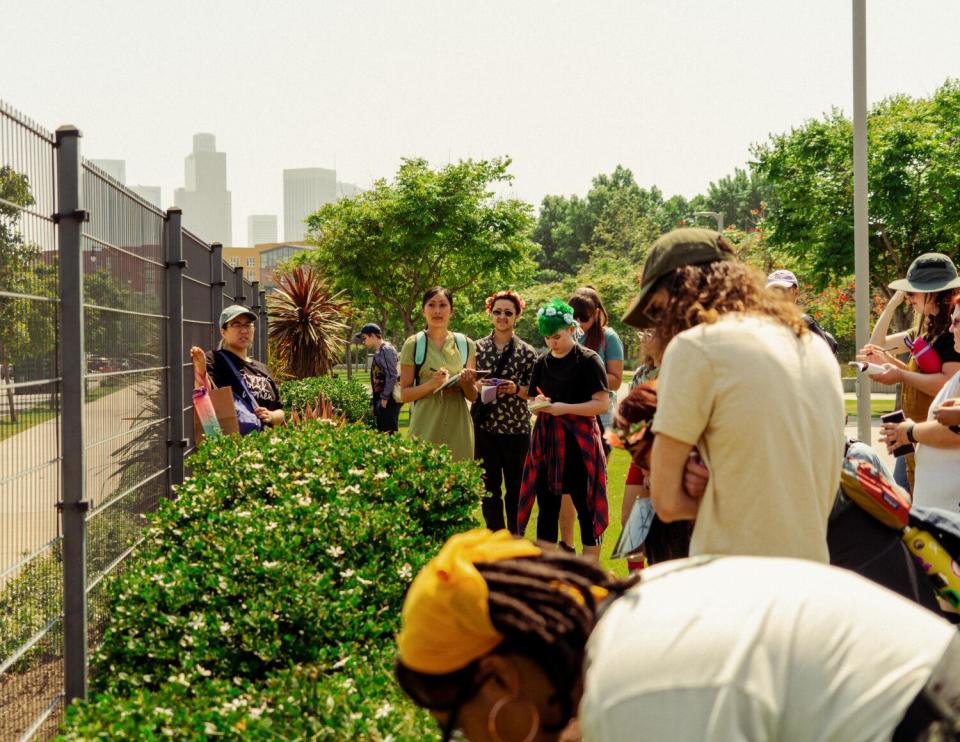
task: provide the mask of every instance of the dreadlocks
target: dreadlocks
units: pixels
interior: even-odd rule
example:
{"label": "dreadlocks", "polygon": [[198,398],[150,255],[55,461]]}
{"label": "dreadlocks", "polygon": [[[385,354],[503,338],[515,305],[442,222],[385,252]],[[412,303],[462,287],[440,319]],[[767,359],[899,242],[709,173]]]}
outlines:
{"label": "dreadlocks", "polygon": [[[539,556],[477,563],[476,567],[489,587],[488,606],[492,624],[505,639],[494,651],[499,654],[519,654],[527,657],[541,667],[556,688],[554,699],[560,706],[564,726],[575,714],[573,692],[581,674],[586,642],[597,620],[600,603],[594,595],[593,588],[603,588],[611,598],[618,597],[638,580],[639,576],[624,581],[611,576],[592,562],[560,551],[546,550]],[[418,703],[429,708],[443,709],[446,704],[442,699],[463,695],[450,687],[469,688],[476,671],[476,661],[466,668],[446,675],[428,675],[397,665],[397,678],[404,690]]]}

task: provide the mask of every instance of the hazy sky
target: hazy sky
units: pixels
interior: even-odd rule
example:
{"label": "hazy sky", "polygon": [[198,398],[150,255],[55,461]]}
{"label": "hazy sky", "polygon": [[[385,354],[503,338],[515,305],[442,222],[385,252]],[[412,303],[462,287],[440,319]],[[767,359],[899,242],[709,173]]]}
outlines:
{"label": "hazy sky", "polygon": [[[621,163],[631,168],[640,183],[691,196],[747,161],[749,145],[837,106],[851,110],[851,2],[842,0],[639,0],[587,2],[368,0],[294,2],[93,0],[83,3],[39,0],[0,0],[0,98],[52,129],[69,122],[82,128],[85,157],[126,159],[128,184],[162,185],[165,206],[172,205],[173,188],[183,185],[183,161],[196,131],[211,131],[228,157],[228,184],[233,193],[234,244],[245,244],[248,214],[276,213],[282,226],[282,168],[335,165],[340,179],[364,185],[393,174],[402,156],[424,156],[437,166],[460,158],[511,155],[517,195],[537,204],[546,193],[585,193],[592,177]],[[871,102],[895,92],[928,95],[949,76],[960,77],[960,0],[868,0],[868,94]]]}

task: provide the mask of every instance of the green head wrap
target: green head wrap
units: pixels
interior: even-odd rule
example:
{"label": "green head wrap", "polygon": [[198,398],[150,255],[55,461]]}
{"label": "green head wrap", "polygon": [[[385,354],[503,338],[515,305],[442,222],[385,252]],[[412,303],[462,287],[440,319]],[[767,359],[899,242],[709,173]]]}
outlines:
{"label": "green head wrap", "polygon": [[552,335],[567,327],[576,325],[572,307],[558,298],[553,298],[549,303],[537,310],[537,323],[540,334],[545,337]]}

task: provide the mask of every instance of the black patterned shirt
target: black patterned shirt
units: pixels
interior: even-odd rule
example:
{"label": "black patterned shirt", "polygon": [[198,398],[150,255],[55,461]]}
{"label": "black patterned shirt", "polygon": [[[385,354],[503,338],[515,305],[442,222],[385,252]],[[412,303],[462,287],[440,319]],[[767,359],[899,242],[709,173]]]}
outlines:
{"label": "black patterned shirt", "polygon": [[[479,426],[483,431],[499,434],[530,434],[530,415],[526,401],[515,395],[503,395],[497,397],[491,404],[491,411],[484,416]],[[519,387],[529,385],[533,365],[537,358],[537,353],[534,348],[518,337],[514,336],[511,341],[513,345],[513,353],[497,377],[512,381]],[[497,350],[492,334],[476,341],[476,361],[478,370],[488,370],[492,372],[497,368],[502,354]],[[507,352],[509,348],[504,348],[503,353]]]}

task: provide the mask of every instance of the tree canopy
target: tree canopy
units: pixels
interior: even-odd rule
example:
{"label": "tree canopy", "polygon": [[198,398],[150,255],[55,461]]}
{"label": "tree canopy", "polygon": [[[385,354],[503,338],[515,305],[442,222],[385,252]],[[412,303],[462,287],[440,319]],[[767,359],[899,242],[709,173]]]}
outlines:
{"label": "tree canopy", "polygon": [[[870,279],[881,286],[905,274],[911,261],[923,252],[938,251],[956,258],[960,244],[960,224],[955,207],[960,199],[960,81],[948,81],[929,98],[913,98],[901,95],[885,99],[873,107],[868,118]],[[769,240],[808,266],[818,288],[835,283],[854,272],[853,215],[852,123],[837,109],[819,119],[813,120],[752,148],[755,170],[775,189],[777,197],[768,212]]]}
{"label": "tree canopy", "polygon": [[379,179],[371,190],[320,208],[308,218],[308,239],[317,249],[299,254],[294,262],[315,264],[337,289],[346,289],[355,307],[366,308],[385,325],[388,319],[401,319],[405,334],[410,334],[419,321],[421,296],[430,286],[443,285],[456,293],[456,310],[473,305],[498,287],[524,285],[531,272],[534,246],[529,237],[532,222],[532,207],[521,200],[494,196],[494,187],[511,182],[509,158],[478,161],[461,161],[434,171],[424,159],[405,159],[392,182]]}

